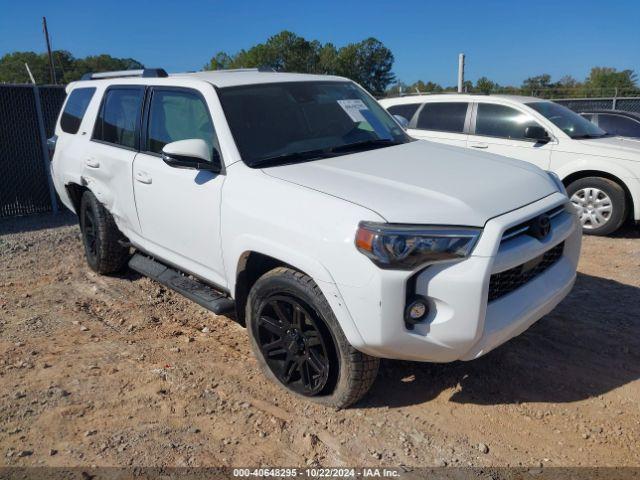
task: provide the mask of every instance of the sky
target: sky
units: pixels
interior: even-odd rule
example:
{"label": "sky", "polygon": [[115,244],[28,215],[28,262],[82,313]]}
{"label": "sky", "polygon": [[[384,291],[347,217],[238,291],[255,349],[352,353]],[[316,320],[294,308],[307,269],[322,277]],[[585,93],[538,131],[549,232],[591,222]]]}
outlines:
{"label": "sky", "polygon": [[47,17],[53,48],[67,50],[77,57],[102,53],[137,59],[148,67],[161,67],[170,72],[200,70],[217,51],[232,53],[255,44],[286,28],[308,39],[334,43],[338,47],[370,37],[378,38],[393,52],[395,59],[393,71],[405,84],[428,79],[446,86],[456,84],[458,53],[466,53],[466,79],[474,81],[483,75],[503,85],[519,85],[528,77],[548,72],[554,81],[567,74],[583,81],[593,65],[635,70],[640,76],[640,0],[537,0],[533,1],[475,0],[440,1],[424,0],[381,1],[319,0],[276,1],[116,0],[105,1],[45,0],[0,0],[0,55],[17,50],[45,51],[41,17]]}

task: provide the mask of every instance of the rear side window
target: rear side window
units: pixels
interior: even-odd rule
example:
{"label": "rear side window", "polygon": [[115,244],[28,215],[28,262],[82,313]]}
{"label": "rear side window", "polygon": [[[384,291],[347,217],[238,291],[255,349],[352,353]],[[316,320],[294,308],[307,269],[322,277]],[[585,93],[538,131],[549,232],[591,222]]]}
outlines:
{"label": "rear side window", "polygon": [[215,144],[215,136],[214,127],[206,105],[202,98],[197,93],[179,90],[168,90],[154,89],[150,106],[148,130],[148,138],[146,151],[157,153],[161,153],[163,147],[168,143],[188,139],[203,139],[213,151]]}
{"label": "rear side window", "polygon": [[599,127],[608,133],[615,135],[634,137],[640,137],[640,122],[624,117],[618,115],[602,114],[598,114],[598,123]]}
{"label": "rear side window", "polygon": [[386,109],[393,115],[399,115],[410,121],[414,115],[420,105],[421,104],[415,103],[417,104],[410,104],[394,105]]}
{"label": "rear side window", "polygon": [[97,88],[77,88],[72,91],[66,103],[60,119],[60,127],[65,133],[74,134],[78,132],[81,122],[91,100]]}
{"label": "rear side window", "polygon": [[528,115],[513,108],[495,104],[480,103],[478,106],[476,124],[476,135],[480,135],[518,140],[530,140],[525,137],[525,131],[528,126],[538,126],[538,123]]}
{"label": "rear side window", "polygon": [[138,145],[138,128],[144,91],[144,87],[115,87],[106,91],[94,130],[93,139],[128,148],[137,149]]}
{"label": "rear side window", "polygon": [[418,129],[456,133],[463,133],[467,109],[469,104],[464,102],[451,102],[449,103],[426,103],[421,111],[418,117],[416,128]]}

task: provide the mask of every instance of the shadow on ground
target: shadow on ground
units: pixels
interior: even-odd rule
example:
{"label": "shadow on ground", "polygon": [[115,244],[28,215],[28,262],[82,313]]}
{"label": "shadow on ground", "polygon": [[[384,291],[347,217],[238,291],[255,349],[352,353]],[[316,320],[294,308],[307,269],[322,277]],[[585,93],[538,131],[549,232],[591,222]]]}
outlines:
{"label": "shadow on ground", "polygon": [[20,217],[4,218],[0,219],[0,236],[10,234],[34,231],[78,224],[77,216],[68,210],[63,208],[59,214],[40,214]]}
{"label": "shadow on ground", "polygon": [[523,402],[573,402],[600,395],[640,378],[640,288],[598,277],[579,274],[574,290],[551,314],[543,318],[525,333],[475,361],[444,364],[431,364],[414,362],[382,361],[380,374],[371,392],[360,405],[366,407],[398,407],[427,402],[448,389],[455,388],[449,400],[456,403],[485,405],[508,404]]}

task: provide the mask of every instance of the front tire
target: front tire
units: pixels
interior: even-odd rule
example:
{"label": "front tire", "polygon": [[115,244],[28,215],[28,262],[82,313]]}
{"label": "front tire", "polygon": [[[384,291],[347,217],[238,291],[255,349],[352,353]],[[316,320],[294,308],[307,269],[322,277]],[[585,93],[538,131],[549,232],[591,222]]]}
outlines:
{"label": "front tire", "polygon": [[79,218],[86,258],[90,268],[100,274],[109,274],[123,270],[129,258],[129,248],[122,245],[127,240],[117,227],[111,215],[89,190],[82,195]]}
{"label": "front tire", "polygon": [[567,188],[567,192],[571,201],[577,209],[584,234],[604,236],[614,232],[620,228],[626,218],[627,210],[627,202],[625,192],[619,184],[606,178],[598,177],[585,177],[572,182]]}
{"label": "front tire", "polygon": [[289,268],[279,267],[265,274],[255,283],[248,296],[246,308],[246,317],[251,346],[261,368],[267,377],[290,392],[324,405],[336,408],[343,408],[355,402],[365,395],[375,380],[380,360],[359,352],[349,344],[331,308],[315,282],[306,275]]}

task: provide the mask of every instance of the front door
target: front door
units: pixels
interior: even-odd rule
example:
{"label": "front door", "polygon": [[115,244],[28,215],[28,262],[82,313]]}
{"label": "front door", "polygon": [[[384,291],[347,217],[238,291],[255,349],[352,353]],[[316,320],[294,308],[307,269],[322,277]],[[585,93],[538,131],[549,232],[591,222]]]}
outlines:
{"label": "front door", "polygon": [[218,173],[171,167],[161,159],[162,148],[168,143],[188,139],[204,139],[211,148],[219,150],[213,124],[206,101],[197,90],[153,87],[149,92],[143,126],[141,150],[134,160],[133,178],[136,206],[143,236],[151,253],[171,263],[178,265],[187,271],[221,286],[226,287],[220,242],[220,210],[222,187],[225,177]]}
{"label": "front door", "polygon": [[525,161],[532,163],[545,170],[549,169],[552,148],[554,142],[541,143],[525,138],[525,129],[529,126],[541,126],[538,122],[527,113],[508,106],[490,103],[478,103],[471,129],[467,144],[469,148],[485,151]]}

